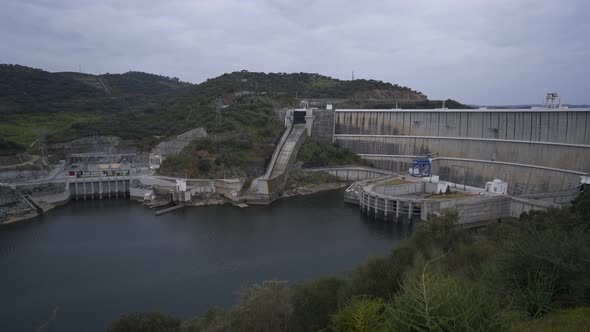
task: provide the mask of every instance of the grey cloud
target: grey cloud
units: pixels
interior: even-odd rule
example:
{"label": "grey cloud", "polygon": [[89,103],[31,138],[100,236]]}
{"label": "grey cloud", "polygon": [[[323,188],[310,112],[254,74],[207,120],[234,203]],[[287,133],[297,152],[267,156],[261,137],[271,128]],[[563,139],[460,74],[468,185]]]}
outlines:
{"label": "grey cloud", "polygon": [[357,77],[389,81],[417,89],[434,98],[453,98],[467,103],[500,104],[538,102],[548,90],[557,90],[571,103],[590,103],[586,87],[590,84],[589,36],[590,26],[585,17],[590,5],[586,0],[553,1],[545,0],[467,0],[365,1],[309,0],[299,1],[277,0],[221,0],[209,1],[175,0],[166,1],[8,0],[0,14],[0,62],[24,64],[53,71],[77,70],[79,63],[86,72],[99,73],[138,70],[179,77],[184,80],[198,82],[225,72],[243,69],[279,72],[316,72],[347,79],[354,68]]}

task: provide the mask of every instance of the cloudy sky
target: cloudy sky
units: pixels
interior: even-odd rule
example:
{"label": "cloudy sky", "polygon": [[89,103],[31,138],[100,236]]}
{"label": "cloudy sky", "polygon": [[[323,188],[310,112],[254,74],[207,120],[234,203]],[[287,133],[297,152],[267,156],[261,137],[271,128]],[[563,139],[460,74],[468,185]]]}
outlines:
{"label": "cloudy sky", "polygon": [[349,80],[353,69],[357,78],[366,78],[394,82],[424,92],[432,99],[451,98],[467,103],[484,104],[538,103],[547,91],[558,91],[569,103],[590,103],[590,0],[421,0],[357,1],[333,0],[2,0],[0,14],[0,63],[16,63],[54,71],[77,71],[80,66],[85,73],[115,73],[136,70],[178,77],[183,80],[196,83],[224,73],[243,69],[268,72],[314,72]]}

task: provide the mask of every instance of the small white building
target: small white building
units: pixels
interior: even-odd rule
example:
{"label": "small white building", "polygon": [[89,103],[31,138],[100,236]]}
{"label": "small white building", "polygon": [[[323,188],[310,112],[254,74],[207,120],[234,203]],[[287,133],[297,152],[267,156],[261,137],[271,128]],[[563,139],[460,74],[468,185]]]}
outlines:
{"label": "small white building", "polygon": [[508,183],[499,179],[494,179],[494,180],[490,182],[486,182],[485,189],[488,192],[496,193],[505,195],[506,194],[507,194]]}
{"label": "small white building", "polygon": [[178,192],[186,192],[187,185],[186,184],[186,179],[176,179],[176,188]]}

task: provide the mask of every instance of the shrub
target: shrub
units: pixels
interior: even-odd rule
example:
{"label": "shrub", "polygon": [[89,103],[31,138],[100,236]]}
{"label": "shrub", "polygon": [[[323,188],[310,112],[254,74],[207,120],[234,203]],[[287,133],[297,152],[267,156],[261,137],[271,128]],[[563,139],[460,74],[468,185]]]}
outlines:
{"label": "shrub", "polygon": [[241,330],[250,331],[286,331],[293,312],[293,307],[291,301],[291,291],[286,281],[270,280],[252,286],[244,289],[240,293],[240,303],[234,310],[237,319]]}
{"label": "shrub", "polygon": [[211,161],[207,159],[200,159],[198,162],[198,170],[203,173],[206,173],[211,169],[212,165]]}
{"label": "shrub", "polygon": [[552,301],[555,294],[555,277],[546,275],[542,270],[538,270],[529,273],[527,283],[517,288],[515,296],[517,304],[532,318],[538,318],[543,316],[551,310]]}
{"label": "shrub", "polygon": [[442,211],[437,215],[431,216],[429,222],[419,224],[412,238],[413,245],[428,259],[433,258],[432,252],[447,252],[455,248],[465,242],[468,238],[465,230],[461,227],[457,227],[458,215],[457,211],[447,209]]}
{"label": "shrub", "polygon": [[504,291],[507,295],[514,294],[514,290],[519,290],[529,285],[529,281],[534,281],[530,273],[540,273],[554,280],[554,288],[555,292],[553,299],[559,306],[586,305],[590,304],[590,261],[583,257],[590,257],[590,230],[578,216],[567,209],[551,209],[541,213],[534,213],[524,217],[518,224],[505,234],[504,239],[498,242],[498,250],[497,255],[498,269],[495,274],[496,283],[502,286]]}
{"label": "shrub", "polygon": [[239,320],[238,322],[233,312],[215,308],[210,308],[203,316],[191,319],[182,323],[180,332],[217,332],[230,331],[239,329]]}
{"label": "shrub", "polygon": [[386,304],[384,300],[380,298],[362,297],[358,297],[347,301],[346,305],[333,316],[332,319],[331,329],[336,332],[373,332],[386,331],[385,326],[385,312]]}
{"label": "shrub", "polygon": [[338,277],[328,276],[330,277],[322,277],[317,280],[296,284],[292,287],[293,320],[292,327],[297,331],[318,331],[327,326],[330,322],[330,316],[337,312],[342,296],[342,291],[345,286],[345,280]]}
{"label": "shrub", "polygon": [[502,321],[500,317],[500,310],[493,298],[477,287],[457,278],[449,277],[429,273],[424,270],[422,273],[411,276],[404,282],[401,293],[394,298],[392,305],[388,308],[386,321],[388,330],[393,331],[499,331],[502,327]]}
{"label": "shrub", "polygon": [[179,331],[181,320],[173,316],[160,313],[135,313],[123,315],[109,327],[109,332],[172,332]]}
{"label": "shrub", "polygon": [[397,290],[401,281],[401,277],[406,266],[399,266],[395,265],[393,260],[389,257],[369,257],[366,262],[359,266],[352,272],[350,286],[346,293],[347,297],[366,295],[375,297],[388,298]]}

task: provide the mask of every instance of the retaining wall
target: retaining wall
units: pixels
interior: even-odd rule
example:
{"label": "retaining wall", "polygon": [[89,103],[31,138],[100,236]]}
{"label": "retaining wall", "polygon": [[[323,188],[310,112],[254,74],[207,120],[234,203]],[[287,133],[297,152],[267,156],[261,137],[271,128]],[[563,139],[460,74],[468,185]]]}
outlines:
{"label": "retaining wall", "polygon": [[342,180],[347,181],[356,181],[376,178],[388,175],[392,175],[392,173],[388,171],[381,169],[359,166],[334,166],[332,167],[306,168],[308,169],[303,169],[308,172],[319,171],[325,172],[335,176]]}
{"label": "retaining wall", "polygon": [[446,200],[424,200],[421,213],[422,220],[427,220],[428,214],[444,209],[453,208],[458,212],[459,218],[459,223],[471,223],[494,220],[511,216],[511,198],[507,197],[479,197],[472,199]]}

